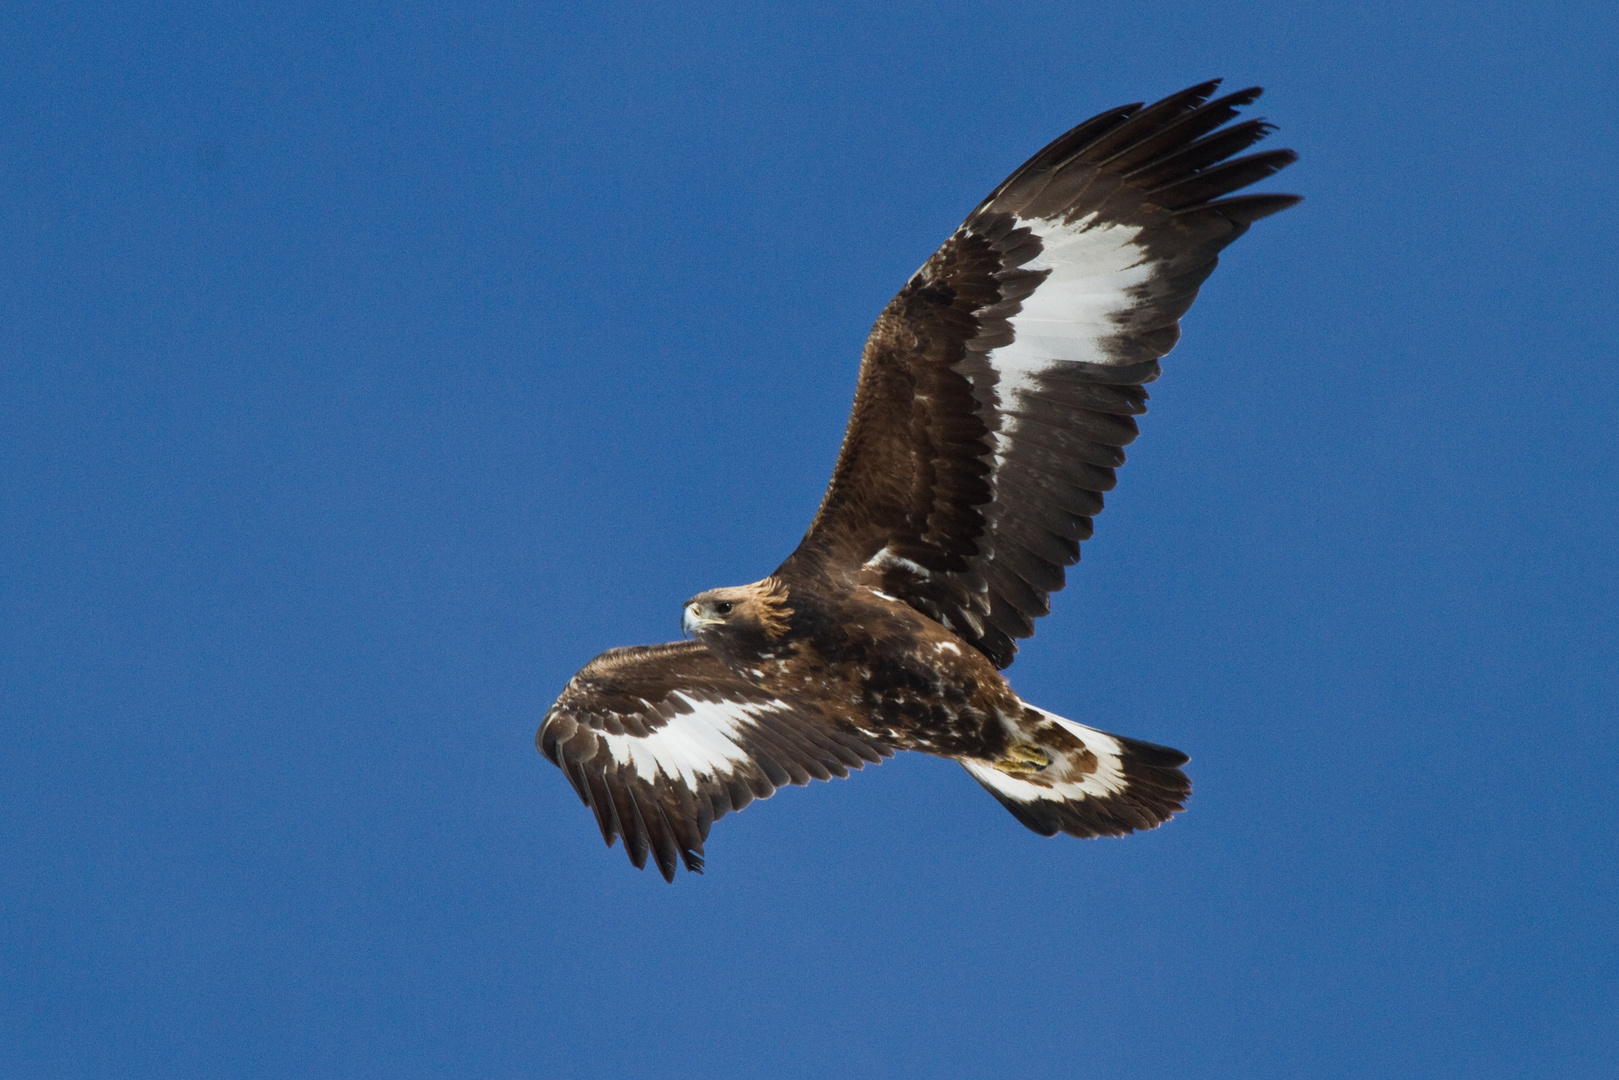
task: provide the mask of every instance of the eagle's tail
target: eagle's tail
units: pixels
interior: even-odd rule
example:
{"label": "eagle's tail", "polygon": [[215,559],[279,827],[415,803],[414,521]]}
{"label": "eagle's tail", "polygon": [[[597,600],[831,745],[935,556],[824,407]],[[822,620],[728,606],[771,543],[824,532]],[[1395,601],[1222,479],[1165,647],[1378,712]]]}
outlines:
{"label": "eagle's tail", "polygon": [[961,764],[1025,826],[1047,837],[1060,832],[1079,837],[1114,836],[1154,828],[1182,809],[1190,790],[1189,780],[1179,767],[1189,760],[1181,751],[1102,732],[1029,705],[1018,727],[1019,739],[1010,757],[999,762],[962,758]]}

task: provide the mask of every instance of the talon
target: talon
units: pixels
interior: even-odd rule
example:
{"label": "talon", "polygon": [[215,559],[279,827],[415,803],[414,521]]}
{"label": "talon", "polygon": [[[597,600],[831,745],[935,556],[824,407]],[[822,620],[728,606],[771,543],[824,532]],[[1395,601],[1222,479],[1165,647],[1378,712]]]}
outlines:
{"label": "talon", "polygon": [[1041,771],[1052,763],[1053,759],[1047,752],[1037,745],[1030,743],[1012,743],[1001,757],[992,763],[994,768],[1011,775],[1028,774]]}

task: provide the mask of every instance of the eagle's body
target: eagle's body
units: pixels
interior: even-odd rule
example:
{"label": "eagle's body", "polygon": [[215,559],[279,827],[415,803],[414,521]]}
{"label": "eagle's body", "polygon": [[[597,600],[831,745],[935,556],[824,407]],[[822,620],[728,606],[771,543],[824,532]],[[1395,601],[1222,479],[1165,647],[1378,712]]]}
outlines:
{"label": "eagle's body", "polygon": [[1229,159],[1270,130],[1255,120],[1223,127],[1258,89],[1211,101],[1211,82],[1155,103],[1111,110],[1073,129],[1032,158],[985,200],[884,310],[867,342],[850,425],[824,501],[799,548],[763,582],[702,593],[686,604],[684,626],[695,641],[608,651],[581,670],[548,713],[536,738],[540,750],[566,772],[610,844],[621,834],[635,866],[653,854],[667,879],[680,861],[697,870],[711,821],[786,784],[840,776],[903,749],[956,759],[1027,826],[1043,834],[1116,835],[1157,825],[1181,808],[1189,789],[1180,752],[1100,731],[1026,704],[1001,674],[1075,561],[1145,408],[1146,390],[1218,252],[1256,220],[1298,201],[1290,195],[1228,195],[1292,162],[1289,150]]}
{"label": "eagle's body", "polygon": [[784,617],[783,630],[775,636],[766,631],[705,635],[704,644],[728,666],[776,697],[801,696],[807,687],[817,690],[816,704],[830,716],[894,750],[918,750],[948,756],[999,757],[1012,738],[1004,718],[1020,718],[1023,706],[1007,682],[978,650],[962,648],[959,639],[937,623],[869,586],[835,590],[773,577],[772,586],[758,589]]}

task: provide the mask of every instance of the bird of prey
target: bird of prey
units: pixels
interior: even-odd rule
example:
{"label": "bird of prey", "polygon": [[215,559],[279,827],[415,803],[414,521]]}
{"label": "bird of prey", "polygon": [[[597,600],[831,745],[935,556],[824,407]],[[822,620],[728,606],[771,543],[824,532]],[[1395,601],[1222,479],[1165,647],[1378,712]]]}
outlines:
{"label": "bird of prey", "polygon": [[1288,149],[1239,155],[1274,129],[1259,118],[1232,123],[1262,92],[1256,87],[1217,97],[1213,80],[1157,101],[1111,108],[1064,133],[1022,165],[977,206],[881,312],[864,348],[852,413],[827,492],[801,543],[771,575],[753,584],[704,591],[683,605],[686,641],[608,650],[578,672],[546,715],[535,739],[540,752],[564,772],[610,845],[621,836],[632,864],[644,868],[649,852],[667,881],[680,863],[698,872],[712,821],[786,785],[841,776],[905,749],[956,759],[1026,827],[1045,835],[1119,835],[1156,827],[1181,808],[1190,790],[1180,751],[1102,731],[1023,702],[1001,674],[1078,557],[1145,409],[1146,391],[1219,252],[1252,224],[1299,201],[1283,194],[1234,194],[1296,160]]}

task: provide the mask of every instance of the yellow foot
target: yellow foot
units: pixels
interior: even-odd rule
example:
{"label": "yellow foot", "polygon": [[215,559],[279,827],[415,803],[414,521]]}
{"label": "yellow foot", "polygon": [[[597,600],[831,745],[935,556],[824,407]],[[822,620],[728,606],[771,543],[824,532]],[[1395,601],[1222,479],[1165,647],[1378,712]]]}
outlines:
{"label": "yellow foot", "polygon": [[995,768],[1010,775],[1025,775],[1038,772],[1051,764],[1053,759],[1048,753],[1035,744],[1029,743],[1013,743],[1007,749],[1001,758],[992,763]]}

